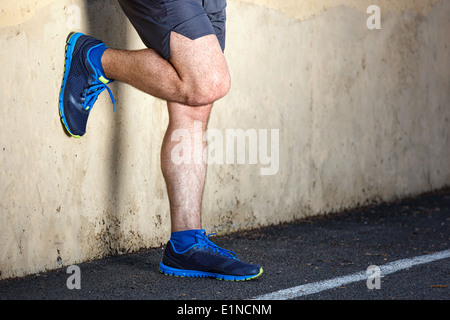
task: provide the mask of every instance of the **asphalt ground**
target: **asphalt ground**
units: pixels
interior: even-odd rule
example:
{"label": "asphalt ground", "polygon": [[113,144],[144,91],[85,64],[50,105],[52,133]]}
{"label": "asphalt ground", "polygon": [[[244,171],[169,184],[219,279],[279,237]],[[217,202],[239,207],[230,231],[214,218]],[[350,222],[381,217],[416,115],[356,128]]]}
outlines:
{"label": "asphalt ground", "polygon": [[[70,274],[65,266],[58,270],[0,281],[0,300],[128,300],[177,301],[170,312],[189,312],[189,303],[205,303],[209,301],[217,301],[232,306],[232,301],[241,301],[256,298],[285,289],[337,278],[367,270],[370,265],[383,266],[391,262],[450,250],[450,188],[442,190],[399,201],[364,207],[343,212],[308,218],[291,223],[209,238],[219,245],[236,252],[241,260],[261,264],[264,270],[264,274],[255,280],[234,282],[202,278],[184,278],[162,275],[157,268],[163,253],[163,248],[147,249],[135,253],[110,257],[77,265],[80,271],[80,289],[69,289],[66,284]],[[403,268],[387,275],[379,274],[378,288],[369,288],[366,279],[340,285],[314,293],[291,297],[290,300],[449,300],[450,258],[441,258],[434,261]],[[265,301],[267,309],[258,312],[276,313],[275,305]],[[225,313],[246,311],[253,312],[249,309],[225,310]],[[219,306],[214,311],[223,315],[223,310],[218,310]]]}

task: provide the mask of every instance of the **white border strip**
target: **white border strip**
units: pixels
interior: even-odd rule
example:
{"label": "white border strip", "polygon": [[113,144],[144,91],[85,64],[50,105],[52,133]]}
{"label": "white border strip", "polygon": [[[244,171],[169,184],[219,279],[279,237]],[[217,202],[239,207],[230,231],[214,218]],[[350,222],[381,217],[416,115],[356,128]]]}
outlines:
{"label": "white border strip", "polygon": [[[365,270],[350,275],[317,282],[298,286],[254,297],[252,300],[286,300],[308,295],[335,288],[343,285],[368,279],[368,277]],[[379,266],[381,271],[381,277],[389,274],[418,265],[448,258],[450,258],[450,249],[431,254],[419,256],[407,259],[397,260],[381,266]]]}

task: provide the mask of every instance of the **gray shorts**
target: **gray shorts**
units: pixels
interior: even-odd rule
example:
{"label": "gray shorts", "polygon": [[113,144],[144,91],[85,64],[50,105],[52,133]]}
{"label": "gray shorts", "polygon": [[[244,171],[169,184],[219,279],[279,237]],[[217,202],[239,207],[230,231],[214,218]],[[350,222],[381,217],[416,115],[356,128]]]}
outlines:
{"label": "gray shorts", "polygon": [[136,30],[143,42],[146,46],[155,50],[167,60],[170,58],[170,34],[172,30],[193,40],[206,35],[212,34],[216,35],[223,51],[225,48],[226,0],[118,0],[122,9]]}

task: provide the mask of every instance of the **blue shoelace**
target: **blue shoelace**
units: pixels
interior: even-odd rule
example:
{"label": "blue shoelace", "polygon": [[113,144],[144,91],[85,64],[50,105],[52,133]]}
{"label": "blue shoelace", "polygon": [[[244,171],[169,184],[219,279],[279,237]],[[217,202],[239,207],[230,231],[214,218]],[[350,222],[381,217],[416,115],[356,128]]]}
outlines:
{"label": "blue shoelace", "polygon": [[206,235],[206,233],[204,232],[198,234],[198,238],[196,238],[200,241],[196,244],[200,247],[199,248],[203,247],[207,248],[211,248],[213,252],[217,252],[228,257],[230,259],[234,259],[239,260],[236,253],[232,251],[224,249],[218,246],[208,239],[211,235],[215,235],[217,233],[213,233]]}
{"label": "blue shoelace", "polygon": [[111,98],[113,105],[113,110],[115,113],[115,100],[113,96],[112,92],[108,86],[97,79],[95,79],[92,85],[88,88],[87,89],[84,94],[85,96],[85,101],[83,105],[84,109],[90,111],[98,97],[106,88]]}

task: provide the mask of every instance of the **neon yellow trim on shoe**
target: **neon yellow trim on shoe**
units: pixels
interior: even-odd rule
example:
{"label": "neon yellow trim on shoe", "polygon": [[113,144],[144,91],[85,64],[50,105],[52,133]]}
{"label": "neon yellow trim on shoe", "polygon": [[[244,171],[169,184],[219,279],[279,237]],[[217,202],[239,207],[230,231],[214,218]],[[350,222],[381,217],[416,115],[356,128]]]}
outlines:
{"label": "neon yellow trim on shoe", "polygon": [[108,84],[109,82],[109,80],[102,76],[101,76],[97,79],[99,80],[104,84]]}

